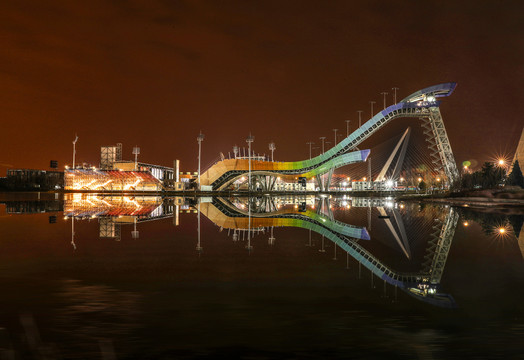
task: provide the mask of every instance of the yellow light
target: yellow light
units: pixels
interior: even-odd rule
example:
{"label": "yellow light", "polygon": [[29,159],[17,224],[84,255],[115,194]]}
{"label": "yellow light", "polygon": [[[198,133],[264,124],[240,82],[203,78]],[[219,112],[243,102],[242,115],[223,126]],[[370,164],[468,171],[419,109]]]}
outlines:
{"label": "yellow light", "polygon": [[498,230],[500,234],[504,234],[505,232],[505,228],[499,228]]}
{"label": "yellow light", "polygon": [[501,166],[505,164],[505,160],[503,159],[499,159],[498,162],[499,165]]}
{"label": "yellow light", "polygon": [[436,179],[438,183],[439,182],[442,180],[439,178]]}
{"label": "yellow light", "polygon": [[404,207],[404,204],[400,204],[400,208],[403,209],[404,209],[405,205]]}
{"label": "yellow light", "polygon": [[418,182],[421,182],[422,180],[423,179],[419,177],[418,180]]}
{"label": "yellow light", "polygon": [[462,224],[466,227],[469,226],[469,222],[466,221]]}
{"label": "yellow light", "polygon": [[363,180],[366,181],[368,179],[365,177],[363,177]]}

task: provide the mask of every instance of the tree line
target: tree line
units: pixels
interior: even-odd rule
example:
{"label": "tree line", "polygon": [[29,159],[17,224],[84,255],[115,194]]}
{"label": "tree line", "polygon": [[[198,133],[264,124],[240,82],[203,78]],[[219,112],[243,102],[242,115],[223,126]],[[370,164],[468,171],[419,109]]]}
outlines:
{"label": "tree line", "polygon": [[470,173],[462,174],[460,185],[462,190],[485,189],[489,189],[506,186],[516,186],[524,188],[524,178],[518,160],[515,160],[511,173],[507,174],[504,168],[496,165],[490,162],[485,162],[480,170]]}

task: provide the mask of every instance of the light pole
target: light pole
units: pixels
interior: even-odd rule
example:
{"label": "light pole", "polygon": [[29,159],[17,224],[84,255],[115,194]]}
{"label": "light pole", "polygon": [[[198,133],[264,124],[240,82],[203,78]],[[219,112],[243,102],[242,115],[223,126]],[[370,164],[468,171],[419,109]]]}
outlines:
{"label": "light pole", "polygon": [[271,152],[271,160],[273,163],[274,159],[274,150],[276,150],[276,146],[274,142],[270,142],[272,143],[269,143],[269,149]]}
{"label": "light pole", "polygon": [[239,149],[237,145],[233,146],[233,151],[235,159],[236,159],[239,152]]}
{"label": "light pole", "polygon": [[350,120],[345,120],[346,123],[347,133],[346,137],[349,137],[349,126]]}
{"label": "light pole", "polygon": [[338,129],[333,129],[334,133],[334,137],[335,141],[334,142],[334,146],[336,146],[337,142],[337,133]]}
{"label": "light pole", "polygon": [[311,160],[312,156],[312,144],[313,146],[314,142],[307,142],[306,144],[310,145],[309,146],[309,157]]}
{"label": "light pole", "polygon": [[359,129],[361,126],[361,115],[363,111],[362,110],[358,110],[357,112],[359,117]]}
{"label": "light pole", "polygon": [[383,101],[384,109],[386,109],[386,95],[389,93],[387,92],[381,92],[381,93],[383,96]]}
{"label": "light pole", "polygon": [[396,100],[397,90],[399,90],[399,88],[397,87],[393,87],[392,89],[394,92],[394,104],[398,103],[397,102]]}
{"label": "light pole", "polygon": [[374,115],[373,108],[373,105],[377,102],[375,101],[370,101],[371,107],[371,119]]}
{"label": "light pole", "polygon": [[251,132],[246,140],[246,141],[248,144],[248,151],[249,155],[248,160],[249,165],[248,176],[248,191],[251,191],[251,144],[254,140],[254,136],[251,135]]}
{"label": "light pole", "polygon": [[135,170],[138,170],[137,158],[140,153],[140,147],[135,146],[134,148],[133,146],[133,150],[132,152],[135,156]]}
{"label": "light pole", "polygon": [[197,137],[197,141],[199,146],[198,163],[198,187],[200,191],[200,185],[201,167],[201,144],[204,139],[204,133],[203,135],[201,131]]}
{"label": "light pole", "polygon": [[327,137],[321,137],[319,138],[322,142],[322,155],[324,152],[324,142],[326,138]]}
{"label": "light pole", "polygon": [[197,226],[198,234],[196,250],[200,253],[201,253],[203,249],[201,245],[201,233],[200,216],[201,212],[200,211],[200,198],[197,198],[198,203],[197,204],[198,217],[197,218]]}
{"label": "light pole", "polygon": [[72,142],[73,146],[73,170],[75,169],[75,165],[76,149],[76,142],[78,141],[78,137],[75,133],[75,140]]}

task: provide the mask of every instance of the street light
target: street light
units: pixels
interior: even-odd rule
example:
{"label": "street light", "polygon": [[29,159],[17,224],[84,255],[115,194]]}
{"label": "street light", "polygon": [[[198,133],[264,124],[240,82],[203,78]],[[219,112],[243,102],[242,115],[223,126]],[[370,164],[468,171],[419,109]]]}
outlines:
{"label": "street light", "polygon": [[321,137],[319,138],[322,142],[322,155],[324,152],[324,142],[326,138],[327,137]]}
{"label": "street light", "polygon": [[248,191],[252,190],[251,189],[251,144],[254,140],[254,136],[251,135],[251,132],[246,140],[246,141],[248,144],[248,149],[249,155],[248,159],[249,164],[248,177]]}
{"label": "street light", "polygon": [[387,92],[381,92],[382,96],[383,94],[383,99],[384,109],[386,109],[386,95],[389,93]]}
{"label": "street light", "polygon": [[396,98],[397,100],[396,94],[397,96],[397,90],[399,90],[399,88],[397,87],[393,87],[392,89],[394,92],[394,104],[396,104],[397,102]]}
{"label": "street light", "polygon": [[307,142],[306,144],[310,145],[309,146],[309,157],[311,160],[312,156],[312,144],[313,146],[314,142]]}
{"label": "street light", "polygon": [[359,121],[359,129],[361,126],[361,115],[363,111],[362,110],[358,110],[357,113],[358,113]]}
{"label": "street light", "polygon": [[197,141],[199,146],[198,163],[198,185],[200,191],[200,185],[201,167],[201,144],[204,139],[204,134],[200,131],[199,135],[197,137]]}

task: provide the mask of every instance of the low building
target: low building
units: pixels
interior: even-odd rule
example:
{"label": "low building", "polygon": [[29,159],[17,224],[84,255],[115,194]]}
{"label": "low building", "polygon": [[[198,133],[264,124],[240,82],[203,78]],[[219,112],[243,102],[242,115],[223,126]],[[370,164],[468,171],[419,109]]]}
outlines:
{"label": "low building", "polygon": [[29,169],[8,169],[6,179],[3,181],[7,190],[51,190],[63,188],[64,184],[64,173],[60,171],[52,171]]}

